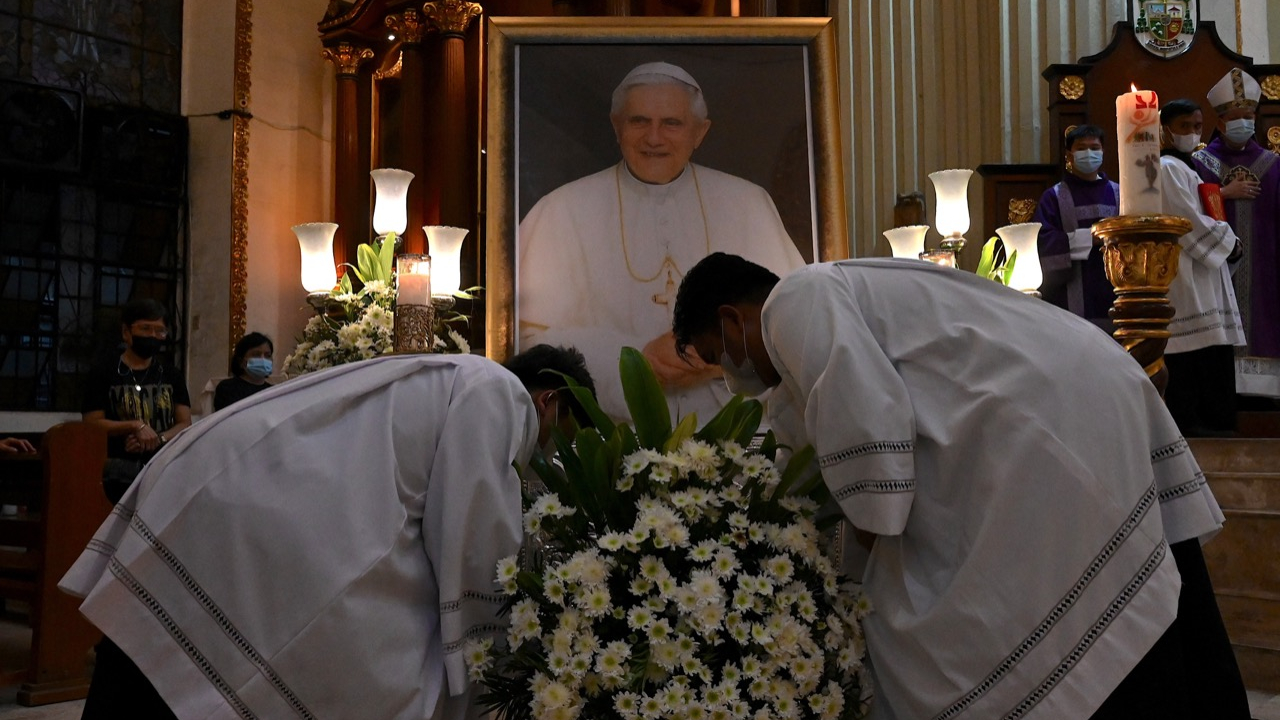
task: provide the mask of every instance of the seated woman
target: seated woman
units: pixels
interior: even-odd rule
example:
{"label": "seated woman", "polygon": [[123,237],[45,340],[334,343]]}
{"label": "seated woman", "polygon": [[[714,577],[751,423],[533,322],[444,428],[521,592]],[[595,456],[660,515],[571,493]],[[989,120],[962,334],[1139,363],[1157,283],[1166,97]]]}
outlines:
{"label": "seated woman", "polygon": [[250,332],[240,339],[235,346],[230,363],[231,377],[220,382],[216,387],[214,399],[214,411],[220,410],[271,386],[266,380],[272,373],[273,342],[262,333]]}

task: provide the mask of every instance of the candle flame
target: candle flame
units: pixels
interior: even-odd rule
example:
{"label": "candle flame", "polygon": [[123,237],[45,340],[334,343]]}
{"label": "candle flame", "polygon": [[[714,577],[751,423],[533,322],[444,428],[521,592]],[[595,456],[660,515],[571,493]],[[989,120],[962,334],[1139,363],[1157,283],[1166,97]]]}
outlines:
{"label": "candle flame", "polygon": [[1131,91],[1136,93],[1137,91],[1138,93],[1138,89],[1135,84],[1131,83]]}

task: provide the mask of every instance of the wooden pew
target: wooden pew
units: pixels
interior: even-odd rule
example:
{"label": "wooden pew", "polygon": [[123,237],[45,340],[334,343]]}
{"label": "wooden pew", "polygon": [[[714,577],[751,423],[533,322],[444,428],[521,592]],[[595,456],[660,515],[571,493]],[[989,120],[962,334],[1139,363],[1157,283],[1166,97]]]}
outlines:
{"label": "wooden pew", "polygon": [[112,509],[101,488],[101,477],[106,455],[106,432],[80,421],[56,425],[43,435],[38,458],[5,456],[0,472],[5,479],[0,495],[4,504],[26,506],[15,515],[0,515],[0,589],[0,598],[29,602],[32,638],[27,668],[16,675],[23,681],[17,695],[18,704],[33,706],[84,698],[89,684],[88,653],[101,636],[79,613],[80,599],[62,593],[56,586]]}

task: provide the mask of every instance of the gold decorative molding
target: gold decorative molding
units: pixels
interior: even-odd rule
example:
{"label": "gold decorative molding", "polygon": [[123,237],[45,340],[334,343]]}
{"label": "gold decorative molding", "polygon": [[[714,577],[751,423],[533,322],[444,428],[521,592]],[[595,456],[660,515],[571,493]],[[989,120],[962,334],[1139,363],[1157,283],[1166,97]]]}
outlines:
{"label": "gold decorative molding", "polygon": [[334,47],[327,47],[322,50],[322,57],[336,66],[338,77],[349,76],[357,76],[360,65],[365,61],[374,58],[374,52],[369,48],[355,45],[348,42],[340,42]]}
{"label": "gold decorative molding", "polygon": [[373,80],[378,81],[388,78],[400,78],[403,64],[403,52],[398,52],[396,61],[393,66],[384,70],[378,70],[373,73]]}
{"label": "gold decorative molding", "polygon": [[1033,216],[1037,205],[1037,200],[1030,198],[1015,198],[1009,200],[1008,209],[1008,223],[1015,224],[1029,222]]}
{"label": "gold decorative molding", "polygon": [[385,19],[385,25],[392,30],[401,42],[407,44],[419,44],[430,28],[422,16],[417,10],[410,8],[399,14],[388,15]]}
{"label": "gold decorative molding", "polygon": [[1273,126],[1267,130],[1267,138],[1270,150],[1277,153],[1280,153],[1280,126]]}
{"label": "gold decorative molding", "polygon": [[1175,312],[1168,298],[1168,290],[1178,270],[1180,249],[1177,239],[1191,230],[1191,221],[1170,215],[1147,215],[1143,216],[1121,216],[1104,219],[1093,226],[1093,233],[1103,241],[1102,253],[1106,275],[1117,293],[1110,314],[1115,324],[1114,338],[1139,362],[1162,395],[1168,379],[1164,361],[1164,352],[1171,334],[1167,327]]}
{"label": "gold decorative molding", "polygon": [[481,15],[483,10],[480,4],[463,0],[436,0],[424,4],[423,11],[431,21],[433,25],[446,35],[464,35],[472,20]]}
{"label": "gold decorative molding", "polygon": [[1280,100],[1280,75],[1267,75],[1261,79],[1260,84],[1264,97],[1268,100]]}
{"label": "gold decorative molding", "polygon": [[[248,234],[249,140],[250,126],[248,116],[236,115],[232,118],[233,149],[231,225],[229,342],[234,342],[245,334],[247,324]],[[248,114],[250,103],[252,42],[252,0],[237,0],[235,22],[233,92],[237,108]]]}
{"label": "gold decorative molding", "polygon": [[1061,96],[1066,99],[1071,100],[1076,100],[1082,97],[1084,93],[1085,85],[1083,78],[1075,75],[1067,75],[1060,80],[1058,89]]}

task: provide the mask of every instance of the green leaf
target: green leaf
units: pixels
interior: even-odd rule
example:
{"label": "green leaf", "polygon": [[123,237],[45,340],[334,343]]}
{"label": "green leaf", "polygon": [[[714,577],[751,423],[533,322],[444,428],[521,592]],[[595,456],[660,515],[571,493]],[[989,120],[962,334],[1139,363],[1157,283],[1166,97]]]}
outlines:
{"label": "green leaf", "polygon": [[670,452],[676,450],[688,439],[693,437],[697,421],[696,413],[692,413],[683,417],[667,441],[664,446],[664,452]]}
{"label": "green leaf", "polygon": [[763,406],[758,400],[750,399],[744,402],[738,413],[735,426],[732,432],[731,438],[740,445],[747,446],[752,440],[759,428],[763,415]]}
{"label": "green leaf", "polygon": [[[339,282],[339,286],[342,293],[349,294],[352,292],[352,287],[350,277],[350,273],[344,273]],[[351,265],[343,263],[350,269]]]}
{"label": "green leaf", "polygon": [[1017,250],[1012,250],[1002,269],[1001,280],[1002,284],[1008,286],[1013,274],[1014,267],[1017,259]]}
{"label": "green leaf", "polygon": [[388,233],[383,240],[379,249],[378,257],[379,261],[378,267],[379,279],[389,284],[393,273],[395,252],[395,241],[396,237],[394,233]]}
{"label": "green leaf", "polygon": [[671,419],[665,396],[655,374],[647,360],[640,351],[630,347],[624,347],[621,353],[619,365],[625,400],[635,426],[637,436],[642,446],[655,450],[661,448],[671,432]]}
{"label": "green leaf", "polygon": [[774,498],[780,498],[786,495],[790,487],[807,471],[816,455],[815,449],[811,446],[806,446],[792,456],[783,472],[779,483],[774,493]]}
{"label": "green leaf", "polygon": [[360,244],[357,249],[357,258],[356,271],[358,276],[362,283],[367,283],[372,280],[379,279],[378,275],[379,259],[373,248],[367,244]]}
{"label": "green leaf", "polygon": [[993,278],[995,251],[998,238],[992,237],[983,245],[979,263],[975,272],[978,276],[990,279]]}
{"label": "green leaf", "polygon": [[615,429],[615,424],[609,416],[601,409],[595,396],[585,387],[580,384],[570,376],[564,373],[549,369],[545,369],[541,372],[552,373],[560,376],[565,382],[567,387],[577,401],[582,405],[595,428],[604,436],[609,436],[613,434]]}
{"label": "green leaf", "polygon": [[735,426],[735,418],[745,398],[741,395],[734,395],[697,434],[697,438],[709,442],[732,437],[731,429]]}

